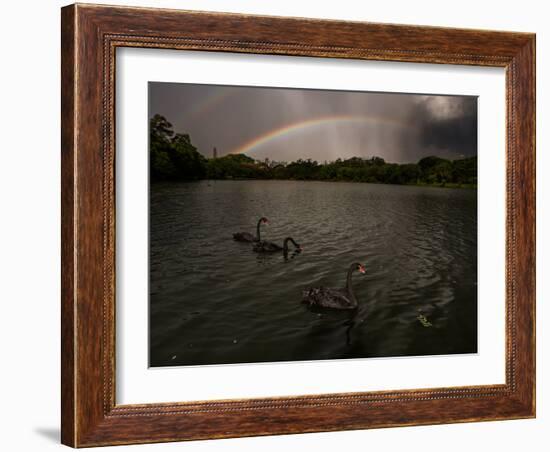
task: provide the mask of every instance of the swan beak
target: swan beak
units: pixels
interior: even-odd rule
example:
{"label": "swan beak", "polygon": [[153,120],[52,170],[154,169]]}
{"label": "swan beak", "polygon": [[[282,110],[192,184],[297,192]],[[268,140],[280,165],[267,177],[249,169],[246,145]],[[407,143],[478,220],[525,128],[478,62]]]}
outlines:
{"label": "swan beak", "polygon": [[366,271],[365,267],[361,265],[359,268],[359,272],[363,274],[367,273],[366,272]]}

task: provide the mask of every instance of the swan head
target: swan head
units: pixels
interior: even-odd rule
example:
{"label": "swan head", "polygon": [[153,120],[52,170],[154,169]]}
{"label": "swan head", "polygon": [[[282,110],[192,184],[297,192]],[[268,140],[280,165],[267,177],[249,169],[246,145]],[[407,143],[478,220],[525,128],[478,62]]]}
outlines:
{"label": "swan head", "polygon": [[357,264],[356,270],[357,269],[360,273],[364,274],[366,273],[366,269],[364,265],[362,264]]}
{"label": "swan head", "polygon": [[263,217],[260,218],[260,223],[263,224],[267,224],[265,225],[269,224],[269,220],[267,218]]}

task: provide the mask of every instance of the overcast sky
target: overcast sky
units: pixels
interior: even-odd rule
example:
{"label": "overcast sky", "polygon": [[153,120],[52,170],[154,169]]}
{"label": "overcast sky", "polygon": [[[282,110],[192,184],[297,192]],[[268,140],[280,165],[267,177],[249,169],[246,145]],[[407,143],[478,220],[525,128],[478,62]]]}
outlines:
{"label": "overcast sky", "polygon": [[189,134],[192,142],[202,154],[211,158],[213,146],[217,148],[219,156],[242,152],[257,159],[269,158],[278,161],[289,161],[310,158],[322,162],[339,158],[380,156],[389,162],[401,163],[418,161],[422,157],[433,155],[453,159],[477,155],[477,98],[469,96],[454,96],[399,94],[276,88],[266,88],[151,82],[149,86],[149,115],[162,114],[172,123],[176,132]]}

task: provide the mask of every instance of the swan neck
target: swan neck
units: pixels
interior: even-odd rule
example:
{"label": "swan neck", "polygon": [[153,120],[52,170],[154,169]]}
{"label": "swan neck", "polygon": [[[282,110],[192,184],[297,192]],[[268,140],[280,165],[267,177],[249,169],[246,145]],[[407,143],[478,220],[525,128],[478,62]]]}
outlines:
{"label": "swan neck", "polygon": [[261,223],[262,219],[258,220],[257,227],[257,232],[256,236],[258,241],[260,241],[260,229]]}
{"label": "swan neck", "polygon": [[294,243],[295,243],[292,238],[288,237],[284,239],[283,246],[283,250],[286,252],[288,252],[288,242],[290,241]]}
{"label": "swan neck", "polygon": [[299,246],[292,237],[286,237],[283,243],[283,253],[284,251],[285,255],[288,254],[288,242],[292,242],[292,243],[297,249]]}

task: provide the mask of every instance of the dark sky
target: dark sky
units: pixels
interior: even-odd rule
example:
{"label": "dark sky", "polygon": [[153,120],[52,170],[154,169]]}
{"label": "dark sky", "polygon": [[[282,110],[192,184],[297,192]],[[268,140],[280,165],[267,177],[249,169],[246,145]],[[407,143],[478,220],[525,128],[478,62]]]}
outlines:
{"label": "dark sky", "polygon": [[422,157],[433,155],[453,159],[477,155],[477,97],[357,92],[301,89],[248,87],[150,82],[149,87],[149,115],[162,114],[172,123],[176,132],[189,134],[192,142],[204,156],[211,157],[214,145],[220,156],[230,153],[242,152],[257,159],[269,158],[278,161],[289,161],[310,158],[319,161],[330,161],[339,158],[380,156],[389,162],[401,163],[418,161]]}

